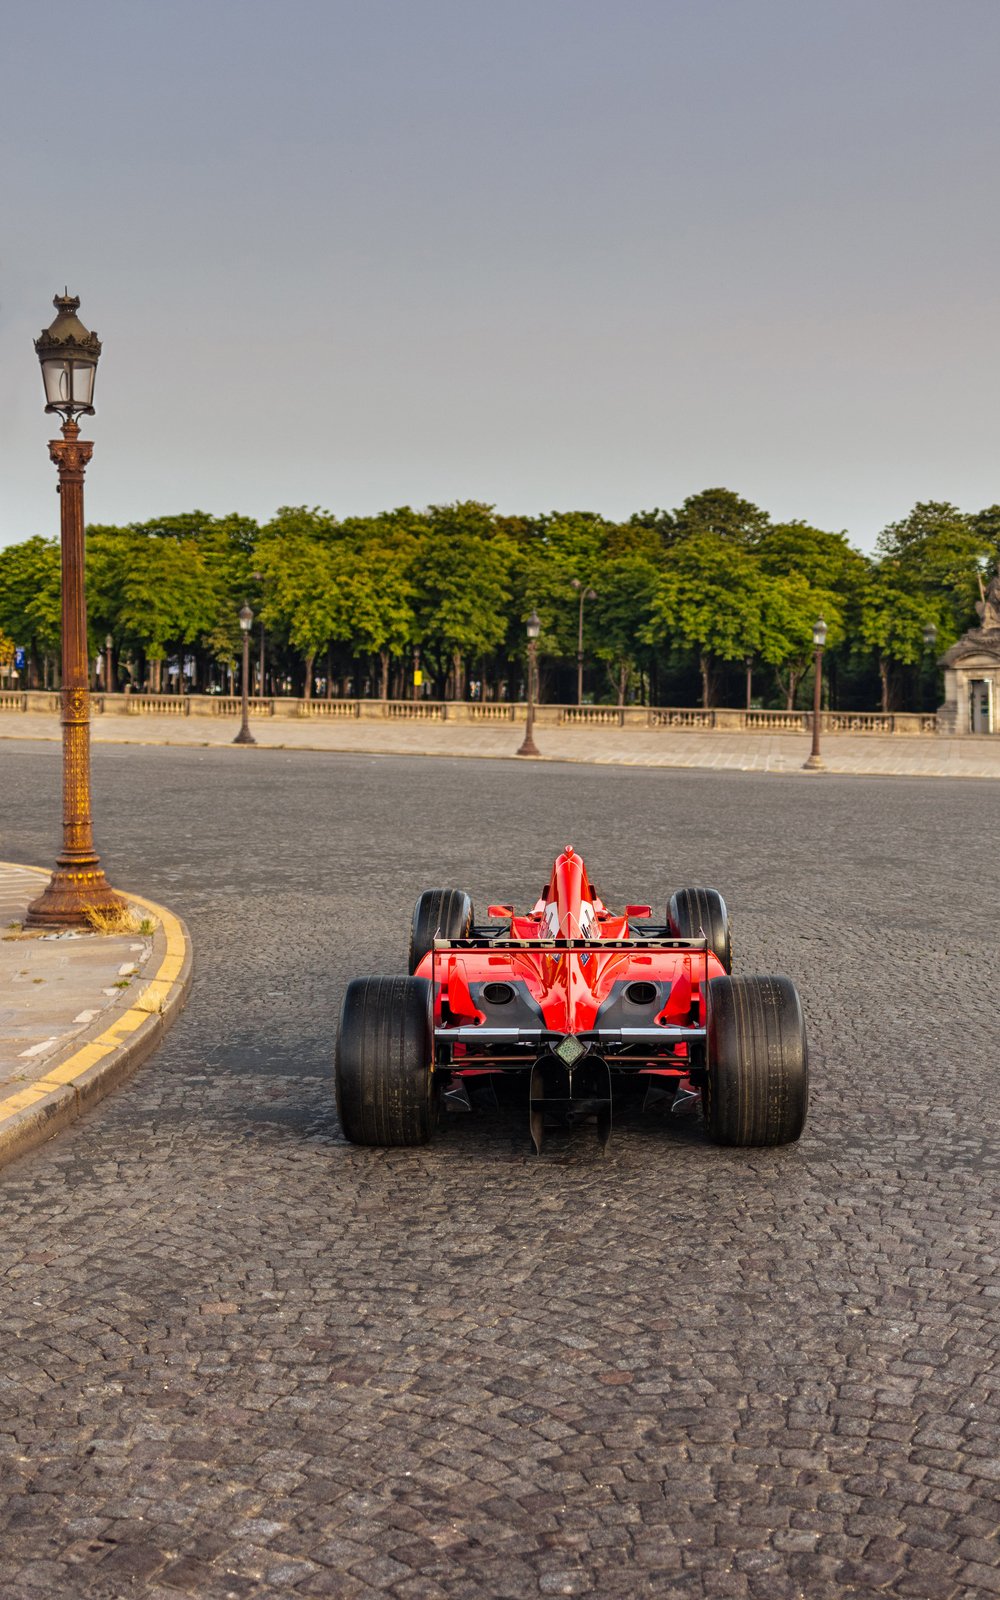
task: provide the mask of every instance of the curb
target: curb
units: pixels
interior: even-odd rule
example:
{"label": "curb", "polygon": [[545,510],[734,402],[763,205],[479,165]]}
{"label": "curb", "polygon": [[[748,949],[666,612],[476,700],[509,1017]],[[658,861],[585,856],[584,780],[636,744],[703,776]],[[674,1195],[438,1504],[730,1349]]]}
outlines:
{"label": "curb", "polygon": [[[297,744],[257,744],[255,750],[288,754],[313,753],[336,756],[437,760],[516,761],[521,764],[612,766],[622,769],[662,772],[695,771],[795,777],[804,772],[800,766],[746,766],[692,759],[670,761],[637,759],[616,753],[587,756],[564,754],[519,758],[515,751],[505,752],[403,750],[398,748]],[[877,778],[924,781],[943,779],[954,781],[997,782],[1000,772],[953,772],[940,767],[927,770],[901,770],[890,766],[842,767],[827,761],[821,774],[829,778]],[[212,741],[126,738],[105,740],[94,736],[93,744],[108,748],[121,747],[168,748],[194,750],[230,750],[245,754],[247,747]],[[59,743],[59,733],[48,735],[0,732],[0,740]],[[804,773],[803,777],[813,777],[816,773]]]}
{"label": "curb", "polygon": [[[0,1102],[0,1167],[20,1157],[69,1125],[121,1083],[150,1056],[184,1008],[192,982],[193,954],[190,936],[184,922],[173,913],[146,898],[122,890],[129,900],[153,914],[158,924],[153,937],[153,976],[140,990],[131,1004],[97,1035],[47,1071],[45,1076]],[[47,878],[47,869],[27,868]]]}

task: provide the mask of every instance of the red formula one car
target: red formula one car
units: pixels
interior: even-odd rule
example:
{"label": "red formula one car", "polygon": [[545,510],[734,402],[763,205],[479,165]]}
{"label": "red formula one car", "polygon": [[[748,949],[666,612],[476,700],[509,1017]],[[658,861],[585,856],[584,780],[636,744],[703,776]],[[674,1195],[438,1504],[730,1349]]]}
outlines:
{"label": "red formula one car", "polygon": [[425,1143],[434,1131],[443,1097],[467,1108],[469,1083],[497,1074],[521,1074],[526,1082],[531,1137],[540,1151],[545,1124],[595,1118],[602,1145],[610,1134],[614,1083],[627,1077],[645,1084],[647,1102],[670,1095],[674,1110],[701,1102],[708,1134],[718,1143],[741,1146],[779,1145],[798,1139],[804,1125],[808,1099],[807,1047],[801,1005],[794,985],[785,977],[732,977],[729,927],[724,899],[714,890],[686,889],[673,894],[664,923],[653,922],[650,906],[628,905],[622,915],[610,912],[595,892],[581,857],[568,847],[557,859],[543,893],[531,911],[520,916],[508,904],[489,907],[490,923],[477,926],[469,895],[454,889],[427,890],[417,900],[411,932],[409,976],[358,978],[349,984],[343,1005],[335,1066],[338,1113],[348,1139],[369,1146]]}

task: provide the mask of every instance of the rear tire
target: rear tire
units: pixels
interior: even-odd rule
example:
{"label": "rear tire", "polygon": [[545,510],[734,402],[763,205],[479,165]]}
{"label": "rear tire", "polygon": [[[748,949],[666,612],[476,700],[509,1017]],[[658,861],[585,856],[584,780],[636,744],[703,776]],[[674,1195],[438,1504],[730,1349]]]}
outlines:
{"label": "rear tire", "polygon": [[437,1126],[440,1080],[431,1071],[431,986],[426,980],[409,977],[374,977],[353,980],[348,986],[343,1004],[335,1060],[336,1108],[344,1135],[356,1145],[405,1146],[427,1143]]}
{"label": "rear tire", "polygon": [[436,937],[447,939],[467,937],[471,934],[474,918],[473,904],[468,894],[456,889],[430,889],[421,893],[416,902],[412,920],[409,951],[409,972],[414,973],[425,955],[431,950]]}
{"label": "rear tire", "polygon": [[808,1052],[801,1004],[795,987],[787,977],[727,977],[712,978],[706,986],[706,1069],[702,1103],[708,1133],[716,1143],[732,1146],[774,1146],[796,1141],[804,1128],[808,1107]]}
{"label": "rear tire", "polygon": [[714,953],[728,974],[732,969],[731,939],[727,909],[722,895],[713,889],[688,888],[679,890],[672,896],[668,908],[668,923],[675,936],[685,938],[707,937],[709,949]]}

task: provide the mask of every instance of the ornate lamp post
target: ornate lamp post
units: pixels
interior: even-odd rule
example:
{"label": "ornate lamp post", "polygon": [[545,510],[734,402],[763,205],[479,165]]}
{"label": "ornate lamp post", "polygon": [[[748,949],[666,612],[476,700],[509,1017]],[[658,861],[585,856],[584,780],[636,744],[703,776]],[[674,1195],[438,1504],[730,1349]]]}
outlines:
{"label": "ornate lamp post", "polygon": [[577,655],[577,706],[583,706],[583,673],[584,663],[583,640],[583,626],[584,606],[585,600],[592,600],[597,598],[596,591],[582,583],[580,579],[574,577],[570,580],[572,587],[579,592],[578,640]]}
{"label": "ornate lamp post", "polygon": [[53,298],[58,315],[35,343],[44,381],[47,414],[58,413],[62,418],[62,439],[49,442],[49,456],[58,469],[61,530],[61,591],[62,663],[61,714],[63,737],[63,845],[47,888],[28,908],[26,923],[32,927],[86,926],[89,911],[112,912],[125,908],[127,902],[108,885],[93,843],[90,776],[90,665],[88,652],[84,574],[83,480],[94,446],[79,439],[78,415],[94,415],[93,392],[101,342],[77,317],[80,299],[66,294]]}
{"label": "ornate lamp post", "polygon": [[[262,618],[260,622],[259,635],[258,695],[262,697],[266,696],[265,679],[265,626]],[[250,576],[257,585],[262,582],[263,576],[260,571],[253,571]]]}
{"label": "ornate lamp post", "polygon": [[827,625],[821,616],[813,625],[813,641],[815,648],[814,699],[812,727],[812,749],[809,757],[804,764],[804,770],[822,770],[824,766],[820,753],[820,733],[822,690],[822,664],[823,648],[827,634]]}
{"label": "ornate lamp post", "polygon": [[527,703],[527,720],[525,737],[516,754],[526,756],[539,756],[533,737],[535,702],[537,694],[537,642],[540,631],[540,620],[534,608],[526,624],[528,663]]}
{"label": "ornate lamp post", "polygon": [[[922,633],[923,641],[926,650],[931,651],[936,641],[937,635],[937,628],[933,621],[929,621],[925,626]],[[931,666],[932,674],[934,664],[932,660]],[[921,693],[921,700],[924,698]]]}
{"label": "ornate lamp post", "polygon": [[240,729],[232,742],[243,745],[257,744],[249,728],[249,656],[250,634],[253,622],[253,613],[246,601],[239,611],[239,622],[243,637],[242,646],[241,702],[242,716]]}

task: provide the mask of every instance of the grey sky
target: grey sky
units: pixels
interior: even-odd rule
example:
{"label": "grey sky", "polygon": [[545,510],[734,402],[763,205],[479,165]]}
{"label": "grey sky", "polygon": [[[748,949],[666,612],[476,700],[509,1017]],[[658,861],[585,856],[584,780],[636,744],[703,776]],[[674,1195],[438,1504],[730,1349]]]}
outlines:
{"label": "grey sky", "polygon": [[52,316],[51,295],[67,283],[104,342],[86,500],[90,521],[126,521],[197,508],[267,517],[280,503],[317,503],[343,515],[475,495],[511,512],[584,507],[617,516],[724,483],[781,516],[844,529],[862,546],[920,498],[952,499],[970,510],[1000,500],[1000,205],[1000,4],[995,0],[324,0],[50,0],[45,7],[2,0],[1,78],[0,543],[57,530],[57,505],[32,340]]}

